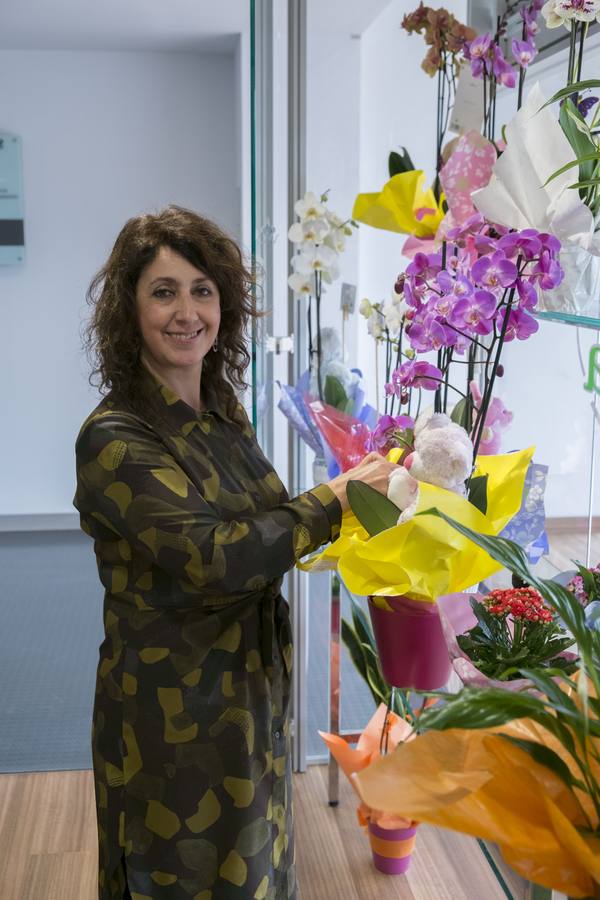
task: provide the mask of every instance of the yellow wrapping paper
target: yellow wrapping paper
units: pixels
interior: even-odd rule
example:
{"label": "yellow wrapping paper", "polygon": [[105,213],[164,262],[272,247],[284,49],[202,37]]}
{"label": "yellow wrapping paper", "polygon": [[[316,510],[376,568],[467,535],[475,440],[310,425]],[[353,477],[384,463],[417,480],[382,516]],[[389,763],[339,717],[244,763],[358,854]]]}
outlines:
{"label": "yellow wrapping paper", "polygon": [[[441,519],[426,515],[418,515],[371,538],[352,513],[344,513],[340,537],[323,550],[299,565],[305,569],[338,567],[340,575],[349,591],[357,595],[386,596],[403,595],[427,602],[435,602],[437,597],[460,592],[502,568],[482,550]],[[488,506],[485,516],[465,498],[441,488],[420,481],[417,513],[436,508],[463,524],[480,533],[497,535],[520,508],[526,472],[533,455],[534,447],[513,453],[478,457],[475,475],[488,475]]]}
{"label": "yellow wrapping paper", "polygon": [[[425,188],[425,175],[420,169],[394,175],[384,186],[380,192],[360,194],[356,197],[352,213],[352,219],[377,228],[399,233],[412,234],[420,238],[434,237],[444,214],[441,208],[442,198],[438,204],[431,188]],[[432,211],[423,214],[423,209]]]}
{"label": "yellow wrapping paper", "polygon": [[[379,748],[387,711],[385,705],[381,704],[365,728],[358,740],[356,748],[351,747],[340,735],[318,732],[356,792],[357,788],[353,778],[354,774],[364,770],[381,757]],[[383,828],[396,829],[412,827],[413,821],[404,817],[376,810],[361,801],[357,811],[360,824],[365,826],[369,821]],[[415,735],[410,724],[395,714],[390,712],[387,723],[388,737],[388,752],[392,752],[401,742],[412,739]]]}
{"label": "yellow wrapping paper", "polygon": [[[584,829],[588,821],[597,832],[599,826],[589,796],[570,788],[549,769],[535,762],[530,755],[501,736],[498,732],[543,744],[559,754],[577,777],[581,777],[572,760],[552,734],[529,719],[519,719],[495,729],[431,731],[398,748],[396,752],[358,773],[354,779],[363,802],[390,814],[401,815],[496,842],[508,864],[529,881],[562,891],[572,897],[596,896],[600,888],[600,837]],[[596,752],[600,752],[600,740],[592,739]]]}

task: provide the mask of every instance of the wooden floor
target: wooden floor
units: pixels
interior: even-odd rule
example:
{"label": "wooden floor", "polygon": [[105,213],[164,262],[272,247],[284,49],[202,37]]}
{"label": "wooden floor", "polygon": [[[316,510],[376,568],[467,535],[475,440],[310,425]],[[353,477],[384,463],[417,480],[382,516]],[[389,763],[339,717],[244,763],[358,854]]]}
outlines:
{"label": "wooden floor", "polygon": [[[384,876],[373,869],[367,837],[356,822],[354,796],[347,782],[341,785],[340,805],[333,810],[326,802],[326,767],[314,766],[305,774],[295,776],[295,799],[297,858],[301,900],[501,900],[505,895],[475,840],[453,833],[420,826],[411,868],[406,876]],[[96,832],[91,771],[9,775],[0,775],[0,900],[94,900],[96,896]]]}

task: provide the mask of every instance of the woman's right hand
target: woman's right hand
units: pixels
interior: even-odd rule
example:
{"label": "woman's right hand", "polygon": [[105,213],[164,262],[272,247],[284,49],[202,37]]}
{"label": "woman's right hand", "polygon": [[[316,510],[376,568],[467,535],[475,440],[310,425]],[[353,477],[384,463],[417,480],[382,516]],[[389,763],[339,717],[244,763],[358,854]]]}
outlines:
{"label": "woman's right hand", "polygon": [[369,452],[359,464],[331,480],[328,484],[339,500],[343,511],[349,510],[349,505],[346,492],[346,488],[349,481],[357,480],[367,484],[387,496],[389,480],[390,475],[398,469],[398,465],[388,462],[383,456],[376,452]]}

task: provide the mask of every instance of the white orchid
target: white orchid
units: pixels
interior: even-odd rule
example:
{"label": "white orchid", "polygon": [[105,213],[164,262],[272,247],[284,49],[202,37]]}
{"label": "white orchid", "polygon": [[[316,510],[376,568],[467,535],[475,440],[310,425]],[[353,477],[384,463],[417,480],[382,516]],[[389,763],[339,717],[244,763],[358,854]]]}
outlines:
{"label": "white orchid", "polygon": [[288,237],[291,242],[297,244],[308,243],[306,244],[322,243],[331,232],[330,226],[325,218],[310,218],[298,223],[294,223],[290,228],[288,232]]}
{"label": "white orchid", "polygon": [[600,21],[600,0],[548,0],[542,8],[541,12],[548,28],[555,28],[563,25],[570,31],[572,20],[590,22],[595,19]]}
{"label": "white orchid", "polygon": [[327,211],[325,205],[315,193],[310,191],[305,193],[304,197],[295,203],[294,210],[300,219],[302,221],[313,218],[319,219],[325,216]]}
{"label": "white orchid", "polygon": [[288,284],[296,296],[304,296],[306,297],[314,295],[316,288],[314,276],[308,276],[298,273],[293,273],[288,278]]}
{"label": "white orchid", "polygon": [[332,249],[324,245],[311,245],[302,248],[301,252],[293,258],[293,264],[296,271],[301,274],[308,275],[318,272],[321,273],[323,279],[329,284],[338,275],[337,254]]}
{"label": "white orchid", "polygon": [[359,313],[364,317],[368,319],[372,314],[373,310],[373,306],[368,298],[364,298],[360,301],[359,308]]}
{"label": "white orchid", "polygon": [[345,237],[342,231],[336,229],[329,232],[324,239],[324,243],[336,252],[341,254],[345,248]]}
{"label": "white orchid", "polygon": [[383,330],[382,315],[376,310],[374,310],[368,320],[367,325],[369,334],[376,339],[382,338]]}

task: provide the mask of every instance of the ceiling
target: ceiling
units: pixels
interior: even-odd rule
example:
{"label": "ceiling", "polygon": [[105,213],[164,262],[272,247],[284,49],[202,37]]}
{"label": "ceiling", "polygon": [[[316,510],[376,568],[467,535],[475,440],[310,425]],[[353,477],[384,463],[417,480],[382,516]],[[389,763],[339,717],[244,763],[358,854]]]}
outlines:
{"label": "ceiling", "polygon": [[[238,34],[249,31],[250,0],[0,0],[0,49],[89,50],[201,50],[205,52],[234,52]],[[314,31],[360,35],[391,0],[308,0],[308,32]],[[275,5],[287,0],[272,0]]]}

